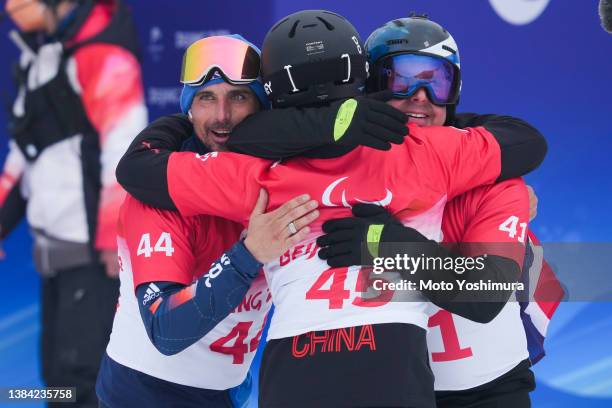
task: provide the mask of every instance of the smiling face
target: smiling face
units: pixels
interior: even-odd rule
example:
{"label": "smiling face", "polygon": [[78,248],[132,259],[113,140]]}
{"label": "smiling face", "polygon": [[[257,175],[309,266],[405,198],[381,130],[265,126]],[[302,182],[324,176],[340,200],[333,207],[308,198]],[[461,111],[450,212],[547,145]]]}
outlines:
{"label": "smiling face", "polygon": [[399,99],[395,98],[388,102],[390,105],[408,115],[408,122],[423,126],[442,126],[446,120],[446,107],[433,104],[429,99],[425,90],[422,88],[416,91],[411,97]]}
{"label": "smiling face", "polygon": [[260,107],[258,100],[249,87],[245,85],[233,85],[224,82],[208,86],[198,92],[194,97],[190,111],[195,133],[200,140],[213,151],[223,151],[227,150],[225,145],[234,127],[248,116],[258,111]]}

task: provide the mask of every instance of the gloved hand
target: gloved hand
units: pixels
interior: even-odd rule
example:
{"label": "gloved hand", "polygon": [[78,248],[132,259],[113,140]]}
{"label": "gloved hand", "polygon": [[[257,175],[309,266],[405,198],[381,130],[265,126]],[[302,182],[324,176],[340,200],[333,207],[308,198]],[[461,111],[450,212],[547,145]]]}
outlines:
{"label": "gloved hand", "polygon": [[348,146],[354,146],[361,145],[380,150],[389,150],[392,144],[401,144],[408,133],[408,128],[406,127],[407,115],[385,103],[393,97],[393,92],[386,90],[365,96],[337,101],[330,104],[331,116],[327,116],[329,121],[333,123],[332,136],[335,143]]}
{"label": "gloved hand", "polygon": [[327,261],[329,267],[342,267],[356,265],[370,265],[374,257],[384,257],[395,256],[399,248],[388,244],[397,243],[406,243],[401,248],[401,254],[413,256],[429,255],[437,249],[438,244],[428,239],[415,229],[403,225],[390,214],[385,208],[372,204],[357,204],[351,209],[355,218],[343,218],[326,221],[322,226],[325,233],[317,239],[317,244],[322,248],[319,252],[319,257]]}
{"label": "gloved hand", "polygon": [[266,159],[275,160],[298,156],[309,155],[313,157],[325,156],[328,151],[340,147],[344,150],[361,145],[381,150],[390,150],[391,143],[401,144],[408,133],[406,125],[407,115],[385,103],[394,96],[389,90],[365,96],[340,100],[318,106],[300,107],[266,110],[250,116],[235,126],[226,146],[232,151]]}

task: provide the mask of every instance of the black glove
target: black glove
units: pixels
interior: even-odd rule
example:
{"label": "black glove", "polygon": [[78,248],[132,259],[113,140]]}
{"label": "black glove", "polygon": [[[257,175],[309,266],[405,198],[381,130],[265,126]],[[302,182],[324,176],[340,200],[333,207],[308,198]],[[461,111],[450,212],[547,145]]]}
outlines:
{"label": "black glove", "polygon": [[[326,260],[330,267],[342,267],[356,265],[371,265],[373,257],[392,257],[399,253],[411,256],[431,255],[436,252],[438,244],[428,239],[416,230],[403,225],[390,214],[385,208],[372,204],[357,204],[351,209],[355,218],[343,218],[326,221],[322,226],[325,233],[317,239],[317,244],[322,248],[319,252],[319,258]],[[401,244],[401,252],[399,247],[393,243]]]}
{"label": "black glove", "polygon": [[366,96],[333,102],[330,106],[332,115],[327,115],[332,127],[331,137],[335,143],[348,146],[354,146],[361,145],[380,150],[389,150],[392,144],[401,144],[408,133],[406,125],[407,117],[404,113],[385,103],[393,97],[393,92],[386,90]]}

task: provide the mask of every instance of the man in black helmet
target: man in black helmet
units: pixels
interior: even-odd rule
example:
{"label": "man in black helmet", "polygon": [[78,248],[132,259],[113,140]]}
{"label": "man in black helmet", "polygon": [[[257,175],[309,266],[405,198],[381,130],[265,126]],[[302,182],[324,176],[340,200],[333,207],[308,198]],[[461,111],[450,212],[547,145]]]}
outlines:
{"label": "man in black helmet", "polygon": [[[275,163],[227,153],[194,160],[193,156],[170,152],[183,137],[179,134],[159,134],[152,140],[145,130],[137,142],[147,141],[158,153],[134,143],[118,168],[118,178],[135,197],[154,205],[179,210],[182,214],[210,213],[245,223],[244,206],[251,203],[255,186],[265,187],[270,193],[270,208],[276,208],[278,201],[298,192],[309,192],[312,197],[319,197],[321,220],[348,215],[350,207],[360,202],[376,202],[389,208],[407,222],[419,222],[421,231],[431,238],[439,238],[441,215],[445,200],[472,186],[518,175],[536,166],[544,156],[545,144],[539,135],[529,134],[522,140],[540,147],[539,151],[524,149],[520,160],[507,153],[508,141],[481,128],[470,128],[461,131],[449,128],[424,129],[412,126],[409,136],[387,153],[359,146],[359,138],[352,138],[356,130],[377,131],[363,122],[359,113],[368,103],[361,98],[344,100],[337,98],[356,97],[363,87],[367,70],[358,34],[344,18],[333,13],[308,10],[289,16],[270,30],[263,45],[264,84],[275,107],[292,107],[253,116],[234,129],[232,138],[251,121],[259,131],[263,122],[276,132],[274,116],[288,115],[304,138],[289,148],[308,157]],[[373,299],[363,294],[369,282],[369,270],[359,268],[328,268],[317,256],[316,236],[320,233],[320,223],[313,225],[314,234],[265,267],[276,308],[269,332],[269,343],[262,363],[260,401],[263,406],[434,406],[433,379],[428,366],[425,342],[426,306],[419,294],[413,294],[415,302],[394,302],[383,294]],[[261,146],[256,147],[273,158],[277,154]],[[146,184],[138,179],[144,172],[149,175]],[[194,179],[208,180],[201,185],[193,183]],[[320,106],[316,109],[301,109],[308,105]],[[462,157],[468,161],[457,162],[454,157]],[[296,227],[289,222],[287,227],[290,232]],[[281,136],[272,132],[269,138]],[[398,349],[398,341],[406,346]],[[261,137],[250,129],[251,135]]]}

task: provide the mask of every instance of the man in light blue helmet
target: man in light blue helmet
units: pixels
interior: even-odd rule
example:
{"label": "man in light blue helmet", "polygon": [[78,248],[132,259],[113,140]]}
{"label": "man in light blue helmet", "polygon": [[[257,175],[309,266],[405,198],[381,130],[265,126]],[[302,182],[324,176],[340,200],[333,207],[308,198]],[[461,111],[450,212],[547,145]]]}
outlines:
{"label": "man in light blue helmet", "polygon": [[[480,408],[531,407],[529,394],[535,387],[534,375],[529,368],[540,356],[531,353],[542,346],[541,335],[533,335],[534,326],[529,315],[538,306],[536,301],[529,305],[519,289],[515,295],[521,303],[512,297],[514,290],[506,290],[497,298],[487,298],[485,302],[455,303],[453,308],[433,306],[429,313],[427,341],[431,368],[435,376],[436,406],[441,408],[468,407]],[[370,36],[365,46],[371,69],[369,91],[391,90],[394,95],[389,103],[406,114],[409,122],[423,127],[448,126],[459,128],[482,126],[496,135],[503,135],[510,140],[538,131],[519,119],[498,115],[478,115],[455,112],[461,89],[459,49],[451,34],[437,23],[423,16],[394,19],[376,29]],[[534,237],[527,227],[530,217],[529,195],[522,178],[514,178],[489,186],[476,188],[446,203],[442,224],[444,243],[456,249],[452,256],[471,257],[487,254],[481,270],[447,275],[447,280],[487,280],[498,283],[530,280],[529,273],[538,276],[541,262],[541,251],[534,248]],[[355,218],[342,221],[342,226],[319,240],[331,243],[327,259],[331,266],[347,266],[361,263],[359,248],[334,255],[334,248],[347,247],[349,239],[336,239],[342,235],[359,239],[359,232],[374,224],[382,228],[380,243],[404,242],[389,255],[419,256],[417,250],[427,239],[412,229],[401,225],[381,208],[366,210],[353,211]],[[551,285],[546,297],[553,301],[557,295]],[[470,309],[477,312],[464,318]],[[330,221],[327,228],[332,229],[334,221]]]}
{"label": "man in light blue helmet", "polygon": [[[101,407],[218,407],[245,406],[252,385],[248,370],[257,348],[271,300],[265,279],[260,272],[262,263],[279,256],[309,232],[307,225],[317,217],[316,203],[303,195],[266,214],[267,194],[263,189],[253,210],[246,238],[241,239],[242,227],[234,222],[211,216],[183,217],[176,212],[153,209],[128,196],[120,210],[118,240],[121,288],[119,303],[109,344],[102,361],[96,389]],[[210,37],[197,41],[186,50],[183,65],[181,109],[189,118],[195,134],[184,142],[182,150],[196,152],[203,160],[223,150],[234,126],[251,114],[269,106],[259,76],[259,50],[239,35]],[[296,234],[287,233],[286,225],[293,220]],[[155,125],[150,136],[155,139]]]}

